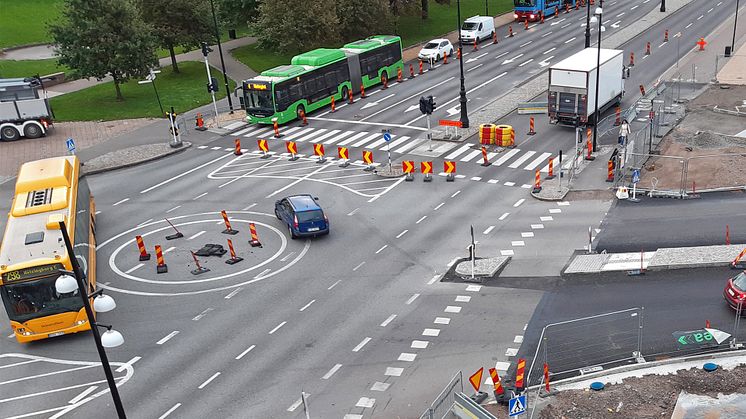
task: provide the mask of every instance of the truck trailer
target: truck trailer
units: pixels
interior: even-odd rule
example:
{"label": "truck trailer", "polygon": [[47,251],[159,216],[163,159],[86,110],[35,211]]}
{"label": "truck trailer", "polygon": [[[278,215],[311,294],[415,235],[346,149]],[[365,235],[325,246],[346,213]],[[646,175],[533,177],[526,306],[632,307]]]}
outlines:
{"label": "truck trailer", "polygon": [[42,81],[38,76],[28,78],[20,78],[0,79],[0,140],[15,140],[22,137],[37,138],[44,136],[52,123],[53,115]]}
{"label": "truck trailer", "polygon": [[597,71],[598,53],[598,48],[587,48],[549,67],[548,112],[551,123],[575,126],[579,125],[594,124],[597,119],[595,114],[596,82],[598,75],[598,103],[599,115],[611,107],[620,104],[624,91],[624,77],[623,50],[600,49],[600,71]]}

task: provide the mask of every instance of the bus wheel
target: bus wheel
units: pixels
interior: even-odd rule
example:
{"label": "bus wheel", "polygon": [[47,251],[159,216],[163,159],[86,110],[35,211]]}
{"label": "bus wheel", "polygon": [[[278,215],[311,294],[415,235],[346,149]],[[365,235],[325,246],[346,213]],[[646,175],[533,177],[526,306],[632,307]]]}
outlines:
{"label": "bus wheel", "polygon": [[349,91],[347,87],[345,85],[342,90],[342,94],[341,98],[343,101],[347,101],[348,99]]}
{"label": "bus wheel", "polygon": [[11,141],[16,140],[20,138],[20,134],[17,129],[11,126],[5,126],[7,127],[3,127],[0,131],[0,139],[8,141]]}
{"label": "bus wheel", "polygon": [[388,76],[386,71],[383,71],[381,75],[381,82],[382,84],[386,84],[388,80]]}
{"label": "bus wheel", "polygon": [[302,118],[302,114],[305,114],[305,110],[303,105],[299,105],[296,110],[297,117],[300,121]]}
{"label": "bus wheel", "polygon": [[42,134],[42,129],[37,125],[33,123],[26,125],[24,129],[24,135],[25,137],[33,139],[41,137],[43,133]]}

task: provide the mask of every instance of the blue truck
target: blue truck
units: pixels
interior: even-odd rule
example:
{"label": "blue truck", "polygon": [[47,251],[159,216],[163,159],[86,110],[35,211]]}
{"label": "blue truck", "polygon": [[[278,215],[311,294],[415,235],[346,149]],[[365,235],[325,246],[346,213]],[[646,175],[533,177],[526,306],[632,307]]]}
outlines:
{"label": "blue truck", "polygon": [[516,21],[537,21],[541,19],[542,14],[546,16],[554,14],[557,7],[561,13],[565,8],[566,3],[569,8],[574,8],[576,4],[576,0],[514,0],[514,17]]}

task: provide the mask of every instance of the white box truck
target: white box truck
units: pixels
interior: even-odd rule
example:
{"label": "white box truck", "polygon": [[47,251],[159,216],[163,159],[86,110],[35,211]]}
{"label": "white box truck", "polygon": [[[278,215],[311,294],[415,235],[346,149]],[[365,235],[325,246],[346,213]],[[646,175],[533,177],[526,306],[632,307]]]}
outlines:
{"label": "white box truck", "polygon": [[551,123],[576,126],[596,123],[596,115],[594,115],[595,107],[596,81],[598,76],[598,101],[599,115],[611,107],[619,104],[624,93],[624,82],[623,75],[624,67],[622,50],[600,49],[600,71],[597,71],[598,53],[598,48],[587,48],[551,66],[549,70],[548,105],[548,112]]}

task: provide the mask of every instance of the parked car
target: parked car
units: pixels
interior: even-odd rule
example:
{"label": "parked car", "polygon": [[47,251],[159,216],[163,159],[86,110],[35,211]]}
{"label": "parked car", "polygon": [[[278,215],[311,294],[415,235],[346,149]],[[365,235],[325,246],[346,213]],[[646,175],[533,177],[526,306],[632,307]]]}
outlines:
{"label": "parked car", "polygon": [[741,309],[746,308],[746,270],[733,277],[728,280],[723,293],[725,299],[731,307],[737,310],[740,302],[741,306]]}
{"label": "parked car", "polygon": [[330,228],[329,222],[323,210],[317,202],[319,198],[306,194],[300,194],[286,197],[275,202],[275,213],[278,219],[284,222],[288,226],[288,230],[292,239],[305,236],[315,236],[329,234]]}
{"label": "parked car", "polygon": [[489,39],[493,37],[495,30],[494,21],[492,17],[484,16],[474,16],[464,21],[460,31],[461,42],[469,45],[473,44],[476,39],[477,44],[482,40]]}
{"label": "parked car", "polygon": [[418,57],[420,60],[427,61],[431,60],[436,61],[440,60],[446,55],[453,57],[454,51],[452,43],[447,39],[434,39],[427,43],[419,52]]}

